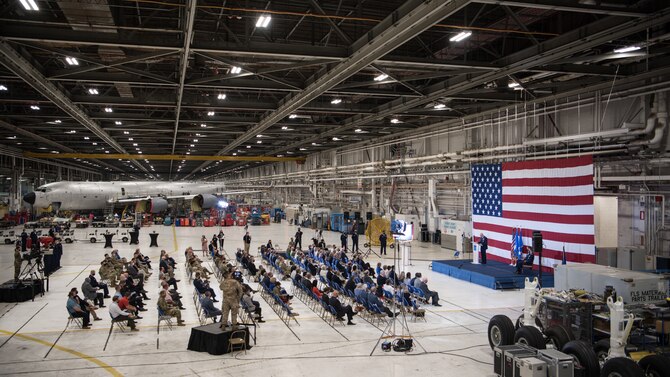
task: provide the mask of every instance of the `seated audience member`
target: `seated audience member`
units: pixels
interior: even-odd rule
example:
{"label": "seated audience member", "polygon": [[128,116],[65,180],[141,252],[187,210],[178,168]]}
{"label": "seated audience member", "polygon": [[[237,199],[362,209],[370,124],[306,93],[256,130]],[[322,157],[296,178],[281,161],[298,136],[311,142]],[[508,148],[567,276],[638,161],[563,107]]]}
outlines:
{"label": "seated audience member", "polygon": [[161,284],[161,289],[166,292],[166,300],[168,304],[173,305],[177,307],[181,310],[185,309],[180,299],[181,295],[175,290],[170,290],[169,287],[168,283],[166,281],[162,281]]}
{"label": "seated audience member", "polygon": [[181,318],[181,313],[179,309],[167,303],[166,299],[166,292],[162,289],[159,294],[159,298],[157,304],[158,306],[164,314],[177,318],[177,326],[185,326],[184,322]]}
{"label": "seated audience member", "polygon": [[339,299],[338,300],[339,292],[335,290],[329,300],[329,304],[334,308],[337,314],[337,319],[342,320],[346,314],[348,320],[347,325],[356,325],[352,321],[353,316],[356,315],[350,305],[343,306]]}
{"label": "seated audience member", "polygon": [[139,311],[146,311],[146,309],[140,310],[140,307],[135,305],[137,304],[136,300],[131,300],[131,295],[133,298],[137,295],[133,292],[129,291],[125,291],[122,296],[117,299],[117,304],[120,309],[128,312],[134,315],[136,319],[143,319],[138,314]]}
{"label": "seated audience member", "polygon": [[216,316],[222,315],[222,311],[215,307],[209,291],[206,291],[203,297],[201,297],[200,302],[202,309],[206,312],[207,317],[213,317],[215,323],[217,319]]}
{"label": "seated audience member", "polygon": [[354,295],[358,298],[361,297],[366,299],[367,297],[367,292],[366,285],[362,283],[359,283],[356,287],[354,291]]}
{"label": "seated audience member", "polygon": [[90,277],[86,277],[82,285],[81,289],[85,299],[89,301],[94,305],[96,305],[101,308],[105,308],[103,297],[104,297],[102,292],[98,292],[98,288],[92,286],[91,284]]}
{"label": "seated audience member", "polygon": [[107,284],[100,282],[99,283],[95,277],[95,274],[96,276],[95,270],[91,270],[90,273],[89,277],[91,286],[97,288],[102,289],[104,294],[103,298],[110,298],[109,294],[109,290]]}
{"label": "seated audience member", "polygon": [[323,295],[323,292],[318,289],[318,284],[316,279],[314,279],[311,283],[312,288],[311,290],[317,297],[317,298],[321,299]]}
{"label": "seated audience member", "polygon": [[[389,309],[385,307],[381,300],[379,299],[375,293],[375,292],[378,288],[374,286],[370,288],[370,291],[367,296],[367,300],[370,305],[374,305],[373,304],[377,306],[390,317],[394,317],[394,313]],[[396,317],[399,313],[395,313]]]}
{"label": "seated audience member", "polygon": [[[417,285],[414,286],[422,290],[427,299],[432,299],[432,304],[435,306],[441,306],[439,303],[439,297],[438,292],[429,290],[427,284],[428,280],[427,277],[423,277],[419,280],[417,279],[418,283],[418,287]],[[417,284],[416,281],[415,284]]]}
{"label": "seated audience member", "polygon": [[118,300],[117,296],[113,296],[112,301],[113,301],[109,306],[109,312],[111,317],[113,321],[122,321],[127,320],[127,324],[131,329],[131,331],[140,331],[136,327],[134,319],[136,317],[127,311],[121,309],[118,304]]}
{"label": "seated audience member", "polygon": [[258,301],[253,300],[251,294],[251,290],[248,286],[243,288],[243,295],[241,300],[245,309],[249,313],[253,313],[257,322],[263,323],[265,322],[262,317],[262,310]]}
{"label": "seated audience member", "polygon": [[98,321],[102,319],[97,316],[95,309],[97,309],[97,307],[92,303],[91,303],[84,299],[78,296],[78,292],[76,288],[72,288],[75,294],[74,298],[76,301],[78,305],[80,305],[81,309],[85,311],[90,313],[95,321]]}
{"label": "seated audience member", "polygon": [[90,315],[88,311],[84,311],[75,298],[76,294],[76,290],[72,289],[68,294],[68,299],[66,303],[66,308],[70,316],[74,318],[82,318],[83,324],[81,329],[90,329]]}
{"label": "seated audience member", "polygon": [[214,291],[209,285],[209,281],[207,280],[202,281],[201,277],[200,272],[196,273],[196,277],[193,281],[193,283],[196,289],[200,294],[204,294],[206,292],[210,292],[210,294],[213,300],[213,302],[218,302],[218,300],[216,300],[216,295]]}

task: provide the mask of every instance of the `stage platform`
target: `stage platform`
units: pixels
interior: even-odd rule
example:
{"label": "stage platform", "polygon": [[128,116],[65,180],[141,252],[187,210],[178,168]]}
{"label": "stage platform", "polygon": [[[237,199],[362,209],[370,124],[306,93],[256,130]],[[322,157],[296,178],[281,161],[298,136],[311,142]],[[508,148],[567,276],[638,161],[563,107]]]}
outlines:
{"label": "stage platform", "polygon": [[[472,264],[470,260],[436,260],[431,263],[433,271],[445,274],[449,276],[493,289],[523,289],[525,278],[528,277],[531,281],[538,276],[538,271],[524,268],[523,273],[519,275],[515,273],[515,267],[511,266],[507,264],[491,260],[486,265],[476,264]],[[543,271],[541,285],[543,287],[554,287],[554,278],[553,273]]]}

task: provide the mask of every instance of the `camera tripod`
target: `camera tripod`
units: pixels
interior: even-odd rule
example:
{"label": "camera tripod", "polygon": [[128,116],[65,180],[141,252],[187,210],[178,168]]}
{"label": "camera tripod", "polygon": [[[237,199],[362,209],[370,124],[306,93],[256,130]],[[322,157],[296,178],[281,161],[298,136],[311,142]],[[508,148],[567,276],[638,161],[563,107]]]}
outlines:
{"label": "camera tripod", "polygon": [[[407,322],[406,313],[406,308],[401,307],[398,315],[394,314],[393,318],[389,320],[379,339],[371,351],[370,355],[371,357],[382,340],[393,340],[394,343],[402,341],[405,344],[415,344],[422,349],[424,353],[427,352],[423,346],[412,336]],[[397,278],[397,272],[400,268],[400,264],[398,256],[399,247],[393,247],[393,262],[394,272]],[[397,300],[395,297],[392,301],[392,306],[390,310],[395,314],[397,311]],[[394,280],[393,284],[394,290],[394,296],[400,287]],[[413,348],[412,347],[401,352],[410,352]],[[408,242],[406,241],[396,241],[399,242]],[[377,288],[382,290],[382,287]]]}
{"label": "camera tripod", "polygon": [[362,252],[362,258],[368,258],[371,253],[373,254],[379,258],[381,258],[381,256],[374,251],[371,246],[372,246],[371,243],[366,243],[363,245],[366,249]]}

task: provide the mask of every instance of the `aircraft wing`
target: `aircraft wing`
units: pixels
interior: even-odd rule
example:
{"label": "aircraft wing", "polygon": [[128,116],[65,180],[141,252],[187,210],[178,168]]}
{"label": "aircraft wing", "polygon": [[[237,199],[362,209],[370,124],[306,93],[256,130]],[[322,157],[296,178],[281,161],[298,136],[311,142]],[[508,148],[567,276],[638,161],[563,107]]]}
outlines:
{"label": "aircraft wing", "polygon": [[[172,199],[182,199],[189,200],[195,198],[199,194],[183,194],[181,195],[159,196],[152,196],[140,197],[128,198],[130,197],[123,198],[111,199],[107,202],[112,203],[130,203],[147,200],[158,197],[169,200]],[[244,191],[237,191],[219,192],[214,195],[221,196],[241,194],[261,192],[266,190],[246,190]]]}
{"label": "aircraft wing", "polygon": [[145,200],[149,200],[152,198],[149,196],[145,197],[127,198],[123,198],[109,199],[108,202],[111,203],[131,203]]}

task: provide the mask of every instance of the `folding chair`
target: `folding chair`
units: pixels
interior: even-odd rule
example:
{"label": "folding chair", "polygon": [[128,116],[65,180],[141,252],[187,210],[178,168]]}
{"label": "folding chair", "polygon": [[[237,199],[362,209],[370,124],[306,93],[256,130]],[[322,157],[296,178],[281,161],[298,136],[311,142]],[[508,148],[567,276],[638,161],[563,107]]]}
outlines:
{"label": "folding chair", "polygon": [[83,328],[83,322],[81,318],[79,317],[74,317],[70,315],[68,318],[68,324],[67,322],[66,328],[67,328],[73,323],[75,323],[79,328]]}
{"label": "folding chair", "polygon": [[161,322],[165,322],[165,323],[171,331],[172,329],[173,331],[173,325],[172,318],[173,317],[166,314],[162,311],[160,307],[157,306],[158,314],[157,329],[157,333],[159,333],[160,329]]}
{"label": "folding chair", "polygon": [[230,339],[229,338],[228,352],[231,353],[235,350],[235,347],[241,346],[240,352],[243,349],[246,355],[247,344],[246,339],[246,330],[237,330],[232,333]]}

